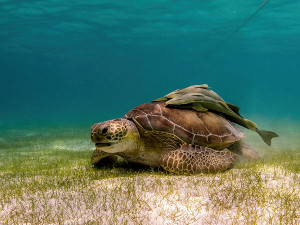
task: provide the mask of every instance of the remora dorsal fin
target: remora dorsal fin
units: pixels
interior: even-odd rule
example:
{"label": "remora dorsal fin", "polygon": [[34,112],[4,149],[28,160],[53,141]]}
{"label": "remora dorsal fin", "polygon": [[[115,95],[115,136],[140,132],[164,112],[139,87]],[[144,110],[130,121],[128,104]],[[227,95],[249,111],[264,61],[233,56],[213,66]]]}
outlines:
{"label": "remora dorsal fin", "polygon": [[208,89],[212,88],[210,87],[206,84],[201,84],[203,85],[194,85],[194,87],[199,88]]}
{"label": "remora dorsal fin", "polygon": [[208,109],[204,107],[200,104],[198,103],[199,104],[195,103],[197,104],[194,103],[192,107],[193,109],[200,112],[204,112],[208,111]]}
{"label": "remora dorsal fin", "polygon": [[239,112],[240,108],[240,107],[237,106],[227,102],[226,103],[231,110],[240,116],[241,116]]}
{"label": "remora dorsal fin", "polygon": [[159,98],[154,100],[151,101],[153,102],[164,101],[168,100],[168,98],[164,96],[164,97]]}
{"label": "remora dorsal fin", "polygon": [[217,102],[225,108],[229,110],[231,110],[226,103],[222,102],[223,101],[219,101]]}

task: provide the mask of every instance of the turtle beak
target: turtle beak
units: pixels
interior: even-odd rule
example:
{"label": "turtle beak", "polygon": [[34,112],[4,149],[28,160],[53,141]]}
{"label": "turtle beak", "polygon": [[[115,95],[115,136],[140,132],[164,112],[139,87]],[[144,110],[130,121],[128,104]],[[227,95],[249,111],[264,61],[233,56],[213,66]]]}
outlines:
{"label": "turtle beak", "polygon": [[96,143],[95,144],[96,148],[107,147],[107,146],[111,146],[111,143],[107,143],[100,142]]}
{"label": "turtle beak", "polygon": [[108,131],[109,126],[103,126],[103,123],[97,123],[93,125],[91,129],[91,139],[93,143],[95,143],[96,150],[104,147],[108,147],[112,145],[112,143],[108,140],[105,137],[105,135]]}
{"label": "turtle beak", "polygon": [[91,139],[97,149],[103,147],[107,147],[112,145],[112,143],[110,142],[101,135],[100,135],[97,133],[91,133]]}
{"label": "turtle beak", "polygon": [[103,136],[98,133],[95,133],[91,132],[91,139],[93,143],[109,143],[108,140],[106,140]]}
{"label": "turtle beak", "polygon": [[97,143],[108,143],[108,140],[104,137],[107,132],[108,132],[109,126],[102,125],[104,124],[102,123],[95,123],[91,128],[91,138],[92,142]]}

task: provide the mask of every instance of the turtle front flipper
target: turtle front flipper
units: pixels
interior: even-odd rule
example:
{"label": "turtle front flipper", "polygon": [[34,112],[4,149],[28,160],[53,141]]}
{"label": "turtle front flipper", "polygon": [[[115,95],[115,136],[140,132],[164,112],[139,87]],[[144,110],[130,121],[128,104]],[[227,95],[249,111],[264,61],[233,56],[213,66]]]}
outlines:
{"label": "turtle front flipper", "polygon": [[160,165],[167,171],[176,173],[181,174],[194,174],[201,173],[216,172],[228,169],[233,166],[236,160],[236,156],[232,153],[227,151],[218,151],[208,147],[192,145],[193,144],[184,144],[178,149],[169,152],[163,155],[160,160]]}
{"label": "turtle front flipper", "polygon": [[115,154],[107,153],[99,149],[95,149],[95,150],[91,158],[91,161],[94,166],[99,167],[110,164],[114,164],[118,163],[120,157],[119,156]]}

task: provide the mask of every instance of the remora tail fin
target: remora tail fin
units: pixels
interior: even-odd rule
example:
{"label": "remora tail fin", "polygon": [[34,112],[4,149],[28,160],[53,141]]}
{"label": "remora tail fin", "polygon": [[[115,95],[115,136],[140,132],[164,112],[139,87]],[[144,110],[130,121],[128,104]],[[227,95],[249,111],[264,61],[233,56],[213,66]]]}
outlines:
{"label": "remora tail fin", "polygon": [[256,127],[256,132],[260,135],[264,142],[269,146],[271,146],[271,142],[272,138],[277,137],[279,137],[279,135],[274,132],[271,131],[261,130],[257,128]]}

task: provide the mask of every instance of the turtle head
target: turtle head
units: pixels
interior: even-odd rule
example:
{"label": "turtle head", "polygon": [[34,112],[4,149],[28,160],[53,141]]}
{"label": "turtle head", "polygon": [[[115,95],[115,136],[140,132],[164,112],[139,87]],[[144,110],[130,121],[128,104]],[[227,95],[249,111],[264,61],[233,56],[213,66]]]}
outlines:
{"label": "turtle head", "polygon": [[98,123],[94,124],[91,128],[91,140],[95,143],[96,149],[98,149],[108,153],[112,153],[123,152],[127,150],[137,148],[139,137],[139,133],[137,128],[134,123],[126,119],[116,119]]}

